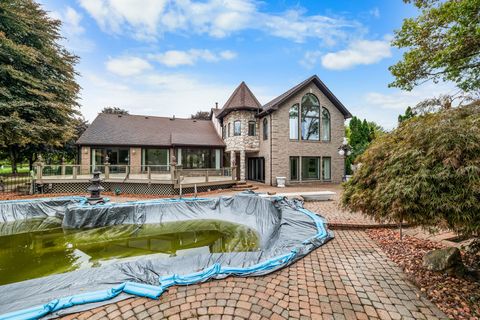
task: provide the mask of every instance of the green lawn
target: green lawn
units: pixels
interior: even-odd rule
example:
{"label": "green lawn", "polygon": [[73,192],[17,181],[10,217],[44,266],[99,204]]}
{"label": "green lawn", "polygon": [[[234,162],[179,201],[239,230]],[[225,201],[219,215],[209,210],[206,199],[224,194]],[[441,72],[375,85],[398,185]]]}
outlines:
{"label": "green lawn", "polygon": [[[12,173],[12,170],[10,165],[3,165],[3,167],[0,167],[0,174],[5,174]],[[17,166],[17,170],[20,174],[21,173],[29,172],[29,166],[27,165],[23,165],[21,166]]]}

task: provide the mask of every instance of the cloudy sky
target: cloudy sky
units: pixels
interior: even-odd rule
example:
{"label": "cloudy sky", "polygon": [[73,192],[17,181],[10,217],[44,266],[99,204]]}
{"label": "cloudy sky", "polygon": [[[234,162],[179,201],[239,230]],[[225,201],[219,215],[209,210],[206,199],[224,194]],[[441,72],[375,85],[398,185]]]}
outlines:
{"label": "cloudy sky", "polygon": [[397,117],[409,105],[436,94],[449,92],[450,86],[442,84],[427,84],[409,93],[387,87],[392,78],[387,68],[399,60],[402,52],[389,46],[394,30],[400,28],[402,19],[416,14],[415,9],[399,0],[377,0],[348,1],[328,0],[316,1],[190,0],[40,0],[51,16],[63,21],[64,45],[80,57],[78,80],[81,86],[81,111],[87,120],[92,120],[104,106],[117,106],[128,110],[133,114],[142,114],[185,117],[198,110],[209,110],[217,101],[221,107],[240,81],[245,81],[260,101],[265,103],[311,75],[316,73],[355,116],[374,121],[389,129],[396,125]]}

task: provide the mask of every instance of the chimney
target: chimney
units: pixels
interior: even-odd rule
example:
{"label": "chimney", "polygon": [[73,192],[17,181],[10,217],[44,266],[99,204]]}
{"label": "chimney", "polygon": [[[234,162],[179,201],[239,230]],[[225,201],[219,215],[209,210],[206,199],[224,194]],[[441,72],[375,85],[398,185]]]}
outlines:
{"label": "chimney", "polygon": [[215,109],[218,109],[218,102],[215,102]]}

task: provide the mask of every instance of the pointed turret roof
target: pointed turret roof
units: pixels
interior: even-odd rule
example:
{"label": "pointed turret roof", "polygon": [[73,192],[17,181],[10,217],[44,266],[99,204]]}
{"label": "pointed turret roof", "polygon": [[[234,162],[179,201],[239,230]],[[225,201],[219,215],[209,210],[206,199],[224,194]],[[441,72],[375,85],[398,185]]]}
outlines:
{"label": "pointed turret roof", "polygon": [[237,110],[246,110],[261,111],[262,106],[252,92],[243,80],[242,83],[237,87],[218,114],[216,118],[222,118],[232,111]]}

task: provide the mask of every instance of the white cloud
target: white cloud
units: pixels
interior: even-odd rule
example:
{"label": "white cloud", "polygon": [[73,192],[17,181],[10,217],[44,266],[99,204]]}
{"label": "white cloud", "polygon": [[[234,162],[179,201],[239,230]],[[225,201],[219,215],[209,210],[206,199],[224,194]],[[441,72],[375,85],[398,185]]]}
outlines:
{"label": "white cloud", "polygon": [[390,93],[368,92],[364,98],[366,105],[378,108],[389,109],[401,111],[405,110],[408,106],[415,107],[420,102],[426,99],[435,97],[439,95],[452,93],[457,91],[456,87],[448,83],[440,83],[436,84],[432,83],[428,83],[421,86],[417,87],[411,91],[403,91],[396,89],[390,89]]}
{"label": "white cloud", "polygon": [[63,38],[62,43],[66,48],[75,52],[90,52],[95,46],[92,40],[88,39],[85,35],[85,28],[81,25],[83,17],[80,13],[68,5],[64,10],[60,11],[52,11],[48,14],[53,18],[62,21],[61,31]]}
{"label": "white cloud", "polygon": [[271,35],[303,43],[308,38],[316,38],[324,41],[326,45],[331,45],[342,39],[346,39],[358,32],[363,32],[360,23],[339,18],[319,15],[307,15],[303,9],[296,9],[278,14],[269,14],[261,12],[258,6],[259,2],[252,0],[208,0],[201,2],[197,2],[189,0],[151,0],[143,1],[140,6],[136,0],[79,0],[80,5],[94,18],[102,29],[107,32],[132,34],[136,38],[144,40],[156,39],[166,32],[178,32],[198,34],[207,34],[213,37],[222,38],[238,31],[249,29],[260,30]]}
{"label": "white cloud", "polygon": [[145,71],[152,69],[152,66],[145,60],[141,58],[135,57],[130,57],[126,56],[126,57],[115,58],[111,58],[106,62],[106,66],[107,70],[117,75],[126,77],[140,74]]}
{"label": "white cloud", "polygon": [[318,62],[322,56],[322,53],[319,51],[306,51],[303,58],[300,60],[300,64],[309,69],[313,68]]}
{"label": "white cloud", "polygon": [[349,69],[357,65],[367,65],[376,63],[385,58],[392,57],[390,41],[386,40],[355,40],[350,43],[347,49],[342,50],[325,54],[321,59],[322,66],[328,69],[337,70],[342,70]]}
{"label": "white cloud", "polygon": [[380,11],[378,7],[374,7],[376,8],[373,8],[369,11],[370,15],[371,15],[376,18],[379,18],[380,16]]}
{"label": "white cloud", "polygon": [[[130,110],[135,114],[139,114],[163,116],[170,116],[174,114],[179,117],[186,117],[199,110],[208,111],[217,102],[222,106],[239,83],[227,84],[193,76],[189,74],[177,73],[163,73],[149,72],[128,78],[112,78],[107,75],[100,75],[94,72],[84,70],[79,80],[82,87],[80,104],[82,113],[89,122],[93,120],[103,107],[114,105]],[[250,87],[261,101],[266,101],[271,97],[263,95],[262,88]]]}
{"label": "white cloud", "polygon": [[222,60],[230,60],[236,58],[236,53],[229,50],[222,51],[217,54],[212,52],[207,49],[191,49],[187,51],[174,50],[170,50],[163,53],[155,54],[148,56],[153,60],[154,60],[169,67],[175,67],[183,65],[194,65],[197,61],[202,60],[208,62],[216,62]]}

